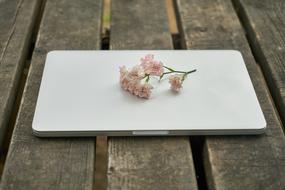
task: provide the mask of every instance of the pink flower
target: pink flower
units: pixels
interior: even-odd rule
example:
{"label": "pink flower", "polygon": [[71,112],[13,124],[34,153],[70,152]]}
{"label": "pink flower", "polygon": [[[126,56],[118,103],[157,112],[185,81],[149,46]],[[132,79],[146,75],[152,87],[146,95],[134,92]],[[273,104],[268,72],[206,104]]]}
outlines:
{"label": "pink flower", "polygon": [[128,74],[128,76],[134,80],[138,80],[142,79],[145,75],[145,73],[143,69],[140,65],[137,65],[133,67]]}
{"label": "pink flower", "polygon": [[182,87],[183,80],[182,82],[183,75],[176,74],[169,77],[169,82],[171,86],[170,89],[176,92],[178,92]]}
{"label": "pink flower", "polygon": [[128,77],[124,77],[120,82],[121,86],[124,90],[128,90],[130,83],[130,81]]}
{"label": "pink flower", "polygon": [[132,94],[135,94],[133,95],[138,96],[140,91],[140,87],[141,85],[142,84],[138,83],[134,86],[133,92],[132,90]]}
{"label": "pink flower", "polygon": [[[140,64],[128,69],[124,66],[120,67],[120,84],[123,89],[136,96],[142,98],[148,99],[151,95],[153,86],[149,84],[150,76],[160,76],[159,79],[163,78],[163,76],[167,74],[179,73],[181,74],[176,74],[169,77],[170,89],[178,93],[182,87],[183,82],[186,76],[191,73],[196,71],[196,69],[187,72],[181,71],[177,71],[171,68],[164,66],[162,62],[154,60],[154,55],[150,54],[142,58]],[[169,72],[164,73],[164,68],[168,69]]]}
{"label": "pink flower", "polygon": [[121,67],[120,68],[120,81],[121,85],[124,89],[128,89],[131,84],[139,82],[145,75],[143,69],[139,66],[138,65],[134,67],[129,71],[127,70],[125,66]]}
{"label": "pink flower", "polygon": [[150,97],[151,93],[151,90],[154,88],[149,84],[147,83],[141,84],[141,80],[144,78],[145,74],[141,66],[137,65],[138,66],[134,66],[130,71],[127,70],[125,66],[121,67],[120,68],[120,84],[123,89],[139,97],[148,99]]}
{"label": "pink flower", "polygon": [[125,66],[123,66],[119,68],[120,70],[120,82],[125,78],[128,73],[128,71]]}
{"label": "pink flower", "polygon": [[147,55],[143,58],[141,58],[141,63],[143,64],[147,64],[153,61],[154,57],[154,55],[150,54]]}
{"label": "pink flower", "polygon": [[155,76],[161,76],[163,74],[164,70],[164,68],[162,62],[155,61],[154,59],[154,55],[148,54],[150,55],[147,55],[143,58],[141,58],[141,64],[140,64],[144,70],[145,73],[148,74]]}
{"label": "pink flower", "polygon": [[153,88],[149,83],[145,83],[143,84],[139,84],[137,87],[137,92],[134,94],[138,94],[136,95],[139,96],[139,97],[148,99],[150,97],[151,93],[151,91]]}
{"label": "pink flower", "polygon": [[162,75],[164,71],[163,64],[161,62],[153,61],[155,62],[151,62],[153,63],[148,65],[144,67],[143,67],[145,71],[145,73],[155,76],[160,76]]}

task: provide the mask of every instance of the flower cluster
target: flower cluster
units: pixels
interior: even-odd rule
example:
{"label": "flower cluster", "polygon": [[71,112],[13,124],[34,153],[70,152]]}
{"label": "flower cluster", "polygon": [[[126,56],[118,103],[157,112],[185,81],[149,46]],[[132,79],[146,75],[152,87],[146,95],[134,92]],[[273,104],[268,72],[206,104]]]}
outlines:
{"label": "flower cluster", "polygon": [[[156,76],[162,79],[166,75],[175,73],[177,74],[169,76],[170,89],[176,92],[178,92],[182,87],[183,82],[187,76],[189,74],[197,70],[192,70],[187,72],[183,71],[177,71],[171,68],[164,66],[162,62],[154,60],[154,55],[149,54],[139,60],[141,63],[128,70],[125,66],[120,67],[120,83],[122,88],[127,91],[134,95],[139,97],[148,99],[150,97],[153,86],[149,82],[151,76]],[[163,71],[167,68],[167,72]]]}
{"label": "flower cluster", "polygon": [[142,98],[149,98],[151,94],[151,90],[154,88],[148,83],[141,83],[141,80],[145,77],[145,73],[141,66],[138,65],[134,67],[129,71],[127,70],[125,66],[120,67],[120,82],[121,86],[123,89],[128,91],[133,94]]}
{"label": "flower cluster", "polygon": [[170,85],[171,90],[178,92],[182,87],[182,81],[183,83],[182,77],[184,77],[180,74],[176,74],[169,77],[169,82],[171,86]]}
{"label": "flower cluster", "polygon": [[143,58],[141,58],[141,62],[140,66],[143,68],[145,73],[150,75],[157,76],[161,76],[163,74],[164,70],[164,68],[162,62],[156,61],[154,59],[154,55],[148,54],[150,55],[147,55]]}

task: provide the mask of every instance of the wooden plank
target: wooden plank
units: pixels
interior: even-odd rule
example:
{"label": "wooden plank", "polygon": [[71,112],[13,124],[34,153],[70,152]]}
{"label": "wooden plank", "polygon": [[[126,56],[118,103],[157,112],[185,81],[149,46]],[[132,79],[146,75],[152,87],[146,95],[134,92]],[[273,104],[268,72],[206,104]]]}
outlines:
{"label": "wooden plank", "polygon": [[2,150],[3,141],[8,124],[11,114],[13,105],[15,100],[16,94],[17,89],[22,70],[24,65],[31,39],[32,30],[34,27],[35,21],[38,14],[39,10],[40,1],[36,0],[4,0],[0,2],[0,93],[0,150]]}
{"label": "wooden plank", "polygon": [[251,43],[256,57],[262,68],[269,85],[272,94],[279,112],[280,112],[283,122],[285,122],[285,10],[285,1],[281,0],[269,1],[262,1],[262,2],[255,0],[247,1],[249,0],[236,0],[235,3],[238,9],[247,32]]}
{"label": "wooden plank", "polygon": [[268,126],[264,135],[252,136],[227,136],[205,137],[204,156],[206,179],[209,189],[229,189],[233,190],[240,189],[284,189],[285,185],[285,139],[280,122],[270,99],[270,94],[266,89],[266,85],[262,75],[252,55],[241,25],[230,1],[226,0],[178,0],[177,7],[180,14],[181,25],[181,29],[187,48],[192,49],[236,49],[241,51],[245,60],[246,64],[259,100],[266,118]]}
{"label": "wooden plank", "polygon": [[[190,143],[188,137],[110,137],[108,144],[109,161],[108,164],[108,189],[193,189],[197,189],[195,174],[192,157]],[[171,36],[169,31],[165,4],[165,0],[159,0],[155,1],[147,0],[137,1],[117,0],[112,2],[111,13],[111,36],[110,45],[111,49],[173,49],[172,45]]]}
{"label": "wooden plank", "polygon": [[74,0],[48,0],[44,12],[35,49],[33,54],[32,61],[25,88],[10,146],[2,178],[1,185],[2,189],[93,189],[94,170],[95,138],[38,138],[32,135],[32,131],[31,126],[46,55],[48,51],[56,49],[98,49],[100,45],[101,1],[85,0],[80,1]]}

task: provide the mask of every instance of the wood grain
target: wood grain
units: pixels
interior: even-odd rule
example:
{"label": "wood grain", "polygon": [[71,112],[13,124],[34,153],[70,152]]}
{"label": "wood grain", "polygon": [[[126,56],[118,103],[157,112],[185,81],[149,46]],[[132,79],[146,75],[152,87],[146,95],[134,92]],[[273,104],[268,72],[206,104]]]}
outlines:
{"label": "wood grain", "polygon": [[[158,189],[197,189],[190,144],[188,137],[110,137],[108,144],[109,159],[108,166],[108,189]],[[128,0],[117,0],[112,2],[111,13],[111,36],[110,45],[111,49],[172,49],[172,42],[168,24],[165,4],[165,0],[159,0],[155,1],[149,0],[134,1]]]}
{"label": "wood grain", "polygon": [[180,17],[181,23],[180,27],[183,34],[183,38],[188,49],[235,49],[241,51],[245,60],[247,68],[253,83],[254,87],[267,121],[267,127],[265,135],[251,136],[230,136],[226,137],[222,136],[210,137],[206,137],[204,149],[204,158],[206,177],[209,189],[225,190],[229,189],[233,190],[252,189],[271,189],[273,190],[284,189],[285,185],[285,139],[280,122],[270,99],[270,95],[266,88],[265,82],[261,72],[252,55],[241,25],[232,5],[231,1],[225,0],[178,0],[177,6]]}
{"label": "wood grain", "polygon": [[44,12],[35,48],[33,53],[31,65],[26,84],[10,146],[2,178],[1,185],[2,189],[70,189],[93,189],[94,172],[95,138],[38,138],[33,136],[31,126],[45,60],[46,54],[49,50],[60,49],[97,49],[100,47],[101,1],[85,0],[80,1],[74,0],[48,0]]}
{"label": "wood grain", "polygon": [[0,150],[2,150],[3,141],[11,114],[13,105],[15,100],[17,88],[18,86],[21,74],[28,52],[32,34],[32,30],[34,27],[35,21],[38,14],[39,10],[40,1],[36,0],[5,0],[0,2]]}
{"label": "wood grain", "polygon": [[262,2],[255,0],[247,1],[249,0],[236,0],[235,3],[238,9],[244,25],[247,32],[254,52],[258,62],[260,64],[265,76],[279,112],[280,112],[283,122],[285,122],[285,10],[285,1],[280,0],[270,1],[262,1]]}

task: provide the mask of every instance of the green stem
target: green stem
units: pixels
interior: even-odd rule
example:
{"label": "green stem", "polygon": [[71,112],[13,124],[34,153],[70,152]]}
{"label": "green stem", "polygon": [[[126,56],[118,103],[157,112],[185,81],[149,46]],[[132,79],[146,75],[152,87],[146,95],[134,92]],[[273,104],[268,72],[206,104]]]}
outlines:
{"label": "green stem", "polygon": [[188,75],[189,74],[197,71],[195,68],[194,70],[188,71],[186,74]]}
{"label": "green stem", "polygon": [[150,78],[149,74],[146,80],[146,82],[148,82]]}
{"label": "green stem", "polygon": [[147,73],[143,79],[146,78],[146,82],[149,82],[150,78],[150,75],[148,74]]}
{"label": "green stem", "polygon": [[163,75],[174,73],[179,73],[184,74],[182,80],[184,80],[188,74],[192,73],[196,71],[196,69],[186,72],[184,71],[177,71],[172,69],[165,66],[163,66],[169,70],[171,69],[173,71],[165,72],[160,76],[160,80],[165,76]]}
{"label": "green stem", "polygon": [[167,69],[168,69],[168,70],[173,72],[174,70],[171,68],[166,66],[162,66]]}

